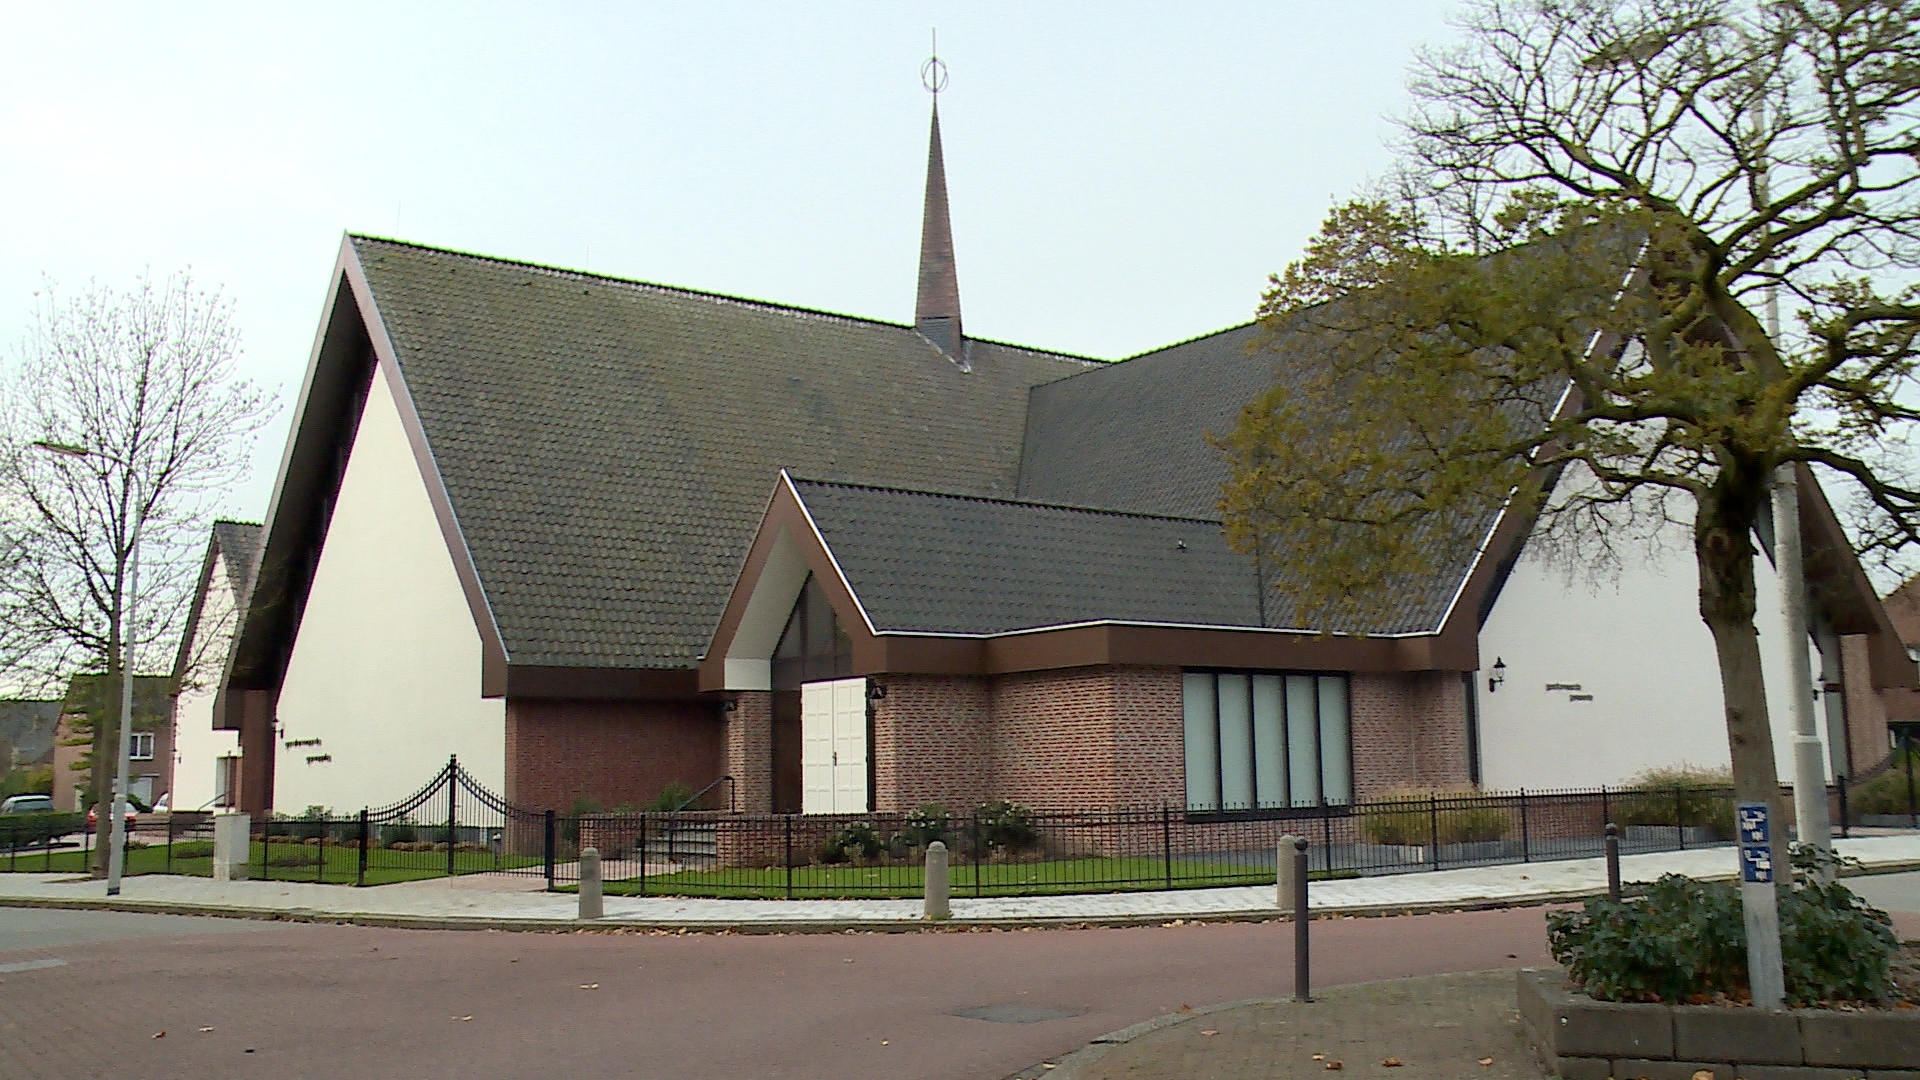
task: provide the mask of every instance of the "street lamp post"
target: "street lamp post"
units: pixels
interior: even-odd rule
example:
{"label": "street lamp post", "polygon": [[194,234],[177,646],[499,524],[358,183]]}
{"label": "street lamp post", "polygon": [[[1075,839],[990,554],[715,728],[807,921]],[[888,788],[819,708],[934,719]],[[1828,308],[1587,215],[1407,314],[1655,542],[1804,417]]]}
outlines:
{"label": "street lamp post", "polygon": [[[126,840],[125,818],[129,783],[133,692],[132,660],[134,607],[138,580],[140,533],[144,518],[136,503],[136,515],[130,539],[128,559],[128,582],[121,611],[120,676],[120,706],[116,757],[117,765],[112,799],[107,896],[119,895],[124,868]],[[72,458],[101,457],[116,464],[126,465],[107,455],[83,447],[42,440],[30,444],[37,449]]]}

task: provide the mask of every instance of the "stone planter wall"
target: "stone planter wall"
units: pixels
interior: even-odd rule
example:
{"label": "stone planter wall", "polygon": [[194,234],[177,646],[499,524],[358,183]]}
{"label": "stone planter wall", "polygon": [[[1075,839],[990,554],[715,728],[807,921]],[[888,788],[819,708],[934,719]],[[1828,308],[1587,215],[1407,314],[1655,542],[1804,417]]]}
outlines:
{"label": "stone planter wall", "polygon": [[1566,1080],[1690,1080],[1699,1070],[1711,1071],[1716,1080],[1858,1080],[1920,1080],[1920,1010],[1841,1011],[1800,1009],[1771,1011],[1748,1008],[1610,1003],[1571,992],[1560,969],[1522,969],[1518,975],[1518,1003],[1530,1040],[1547,1068]]}

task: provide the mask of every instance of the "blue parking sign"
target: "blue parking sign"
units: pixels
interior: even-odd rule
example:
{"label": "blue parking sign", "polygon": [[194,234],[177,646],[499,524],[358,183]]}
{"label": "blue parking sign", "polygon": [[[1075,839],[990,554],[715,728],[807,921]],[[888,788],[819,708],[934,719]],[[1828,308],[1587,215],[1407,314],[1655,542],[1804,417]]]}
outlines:
{"label": "blue parking sign", "polygon": [[1764,803],[1738,803],[1736,809],[1736,819],[1739,845],[1768,845],[1770,841],[1770,828],[1768,806]]}
{"label": "blue parking sign", "polygon": [[1741,846],[1740,851],[1741,876],[1743,882],[1768,884],[1774,881],[1770,849],[1765,846]]}

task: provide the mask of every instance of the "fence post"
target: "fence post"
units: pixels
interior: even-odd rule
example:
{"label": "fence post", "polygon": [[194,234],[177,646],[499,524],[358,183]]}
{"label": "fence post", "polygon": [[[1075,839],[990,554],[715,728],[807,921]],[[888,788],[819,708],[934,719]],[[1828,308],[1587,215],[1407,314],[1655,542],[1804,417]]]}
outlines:
{"label": "fence post", "polygon": [[1310,918],[1308,889],[1307,840],[1297,836],[1293,841],[1294,887],[1295,970],[1295,1002],[1311,1003],[1309,962],[1310,950],[1309,932]]}
{"label": "fence post", "polygon": [[1323,855],[1325,863],[1324,869],[1330,873],[1334,868],[1334,861],[1332,856],[1333,846],[1331,840],[1331,805],[1321,802],[1321,816],[1323,840]]}
{"label": "fence post", "polygon": [[1527,796],[1524,788],[1520,788],[1518,794],[1518,800],[1522,838],[1523,862],[1530,862],[1530,835]]}
{"label": "fence post", "polygon": [[544,812],[544,829],[543,846],[544,868],[548,891],[553,891],[555,884],[556,835],[556,812],[550,808]]}
{"label": "fence post", "polygon": [[457,755],[450,755],[447,771],[448,778],[447,877],[455,876],[455,851],[457,844],[457,782],[458,774]]}
{"label": "fence post", "polygon": [[1603,824],[1611,821],[1612,817],[1610,809],[1610,805],[1607,787],[1603,784],[1600,788]]}
{"label": "fence post", "polygon": [[1610,822],[1606,824],[1605,853],[1605,861],[1608,880],[1608,898],[1617,903],[1622,897],[1619,840],[1619,831],[1616,825]]}
{"label": "fence post", "polygon": [[356,887],[365,886],[365,879],[369,858],[369,849],[371,842],[369,810],[363,808],[358,817],[358,847],[356,877]]}
{"label": "fence post", "polygon": [[261,823],[262,849],[261,880],[270,880],[270,870],[269,851],[271,835],[271,810],[263,812]]}
{"label": "fence post", "polygon": [[1437,818],[1437,793],[1430,790],[1430,833],[1431,845],[1430,849],[1432,866],[1437,871],[1440,867],[1440,857]]}
{"label": "fence post", "polygon": [[1676,815],[1676,826],[1679,850],[1686,850],[1686,845],[1684,814],[1685,802],[1683,788],[1676,785],[1674,792]]}
{"label": "fence post", "polygon": [[1173,887],[1173,879],[1171,863],[1171,848],[1170,805],[1163,803],[1162,814],[1163,854],[1163,864],[1165,888],[1170,891]]}
{"label": "fence post", "polygon": [[167,841],[166,872],[170,875],[173,861],[174,831],[171,811],[169,811],[166,824],[167,830]]}
{"label": "fence post", "polygon": [[[646,813],[642,812],[640,816],[638,838],[637,843],[638,847],[640,891],[643,896],[646,892],[646,867],[648,838]],[[670,852],[669,861],[672,861]]]}
{"label": "fence post", "polygon": [[1850,817],[1848,799],[1848,777],[1843,774],[1837,777],[1839,812],[1842,838],[1850,838]]}
{"label": "fence post", "polygon": [[330,827],[330,814],[323,812],[320,817],[319,832],[318,857],[316,865],[316,882],[324,883],[326,845]]}
{"label": "fence post", "polygon": [[793,885],[792,814],[783,815],[784,822],[784,856],[783,861],[785,869],[785,898],[791,900],[793,896]]}
{"label": "fence post", "polygon": [[1904,761],[1909,807],[1910,827],[1920,828],[1920,801],[1916,801],[1916,791],[1914,773],[1914,751],[1912,739],[1912,728],[1908,727],[1903,732],[1902,744],[1904,748]]}
{"label": "fence post", "polygon": [[973,863],[974,893],[977,899],[981,895],[983,860],[983,850],[981,846],[979,815],[977,809],[971,816],[970,834],[972,841]]}

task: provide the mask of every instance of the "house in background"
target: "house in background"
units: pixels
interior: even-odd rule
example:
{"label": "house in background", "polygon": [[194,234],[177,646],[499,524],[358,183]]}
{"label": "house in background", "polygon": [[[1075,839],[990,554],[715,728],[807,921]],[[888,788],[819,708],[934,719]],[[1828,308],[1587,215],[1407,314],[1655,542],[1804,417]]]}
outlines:
{"label": "house in background", "polygon": [[173,807],[182,811],[233,806],[238,791],[239,743],[235,732],[214,727],[214,702],[231,649],[236,624],[249,589],[261,532],[259,524],[217,520],[213,526],[175,660],[173,671]]}
{"label": "house in background", "polygon": [[0,701],[0,774],[16,769],[46,766],[52,763],[56,727],[60,714],[61,701],[54,700],[18,699]]}
{"label": "house in background", "polygon": [[[522,807],[644,803],[672,783],[698,789],[728,778],[743,811],[868,811],[1004,797],[1041,807],[1288,808],[1347,802],[1406,784],[1560,787],[1617,782],[1649,766],[1726,761],[1713,643],[1697,615],[1690,548],[1656,544],[1617,581],[1589,589],[1526,557],[1532,523],[1494,507],[1477,543],[1449,553],[1364,635],[1329,635],[1293,616],[1282,566],[1262,566],[1226,547],[1217,508],[1225,466],[1207,440],[1274,379],[1308,374],[1317,350],[1298,325],[1255,352],[1260,326],[1238,326],[1112,364],[967,336],[962,327],[937,119],[932,134],[915,324],[899,325],[350,235],[343,243],[211,723],[239,739],[241,809],[377,806],[412,792],[454,753],[476,777]],[[1801,476],[1816,643],[1781,640],[1778,582],[1761,566],[1761,631],[1784,768],[1787,647],[1815,648],[1843,703],[1823,730],[1833,773],[1867,768],[1919,677],[1811,476]]]}
{"label": "house in background", "polygon": [[[86,730],[79,722],[90,715],[116,715],[120,707],[114,684],[103,675],[74,675],[61,706],[53,753],[54,779],[52,794],[56,810],[75,812],[89,809],[89,771],[83,763],[89,747],[81,744]],[[172,779],[172,739],[170,677],[142,675],[134,678],[133,722],[129,760],[129,795],[148,808],[169,792]]]}

